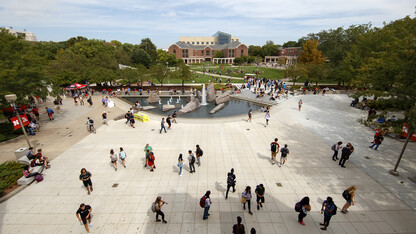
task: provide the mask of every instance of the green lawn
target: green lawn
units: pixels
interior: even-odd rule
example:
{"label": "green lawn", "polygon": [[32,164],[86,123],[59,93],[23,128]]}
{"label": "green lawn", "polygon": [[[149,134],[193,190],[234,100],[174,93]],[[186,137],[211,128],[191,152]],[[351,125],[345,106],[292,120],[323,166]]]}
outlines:
{"label": "green lawn", "polygon": [[4,195],[5,190],[10,188],[16,185],[17,180],[22,176],[23,166],[17,162],[11,161],[7,161],[4,163],[0,164],[0,197]]}
{"label": "green lawn", "polygon": [[[232,67],[229,65],[217,65],[213,66],[212,64],[206,67],[206,69],[214,70],[214,74],[219,74],[220,70],[221,71],[221,75],[225,75],[230,76],[243,78],[246,72],[247,73],[254,74],[258,71],[260,72],[260,77],[262,78],[264,77],[270,79],[280,79],[284,78],[285,71],[276,69],[262,67],[250,66],[244,66]],[[203,67],[199,65],[195,66],[191,66],[191,69],[197,71],[202,71]],[[237,67],[237,73],[235,70]],[[241,70],[243,71],[241,74]]]}
{"label": "green lawn", "polygon": [[[216,78],[208,75],[206,75],[195,73],[193,76],[195,82],[191,81],[186,81],[185,84],[200,83],[208,83],[210,82],[219,83],[219,79],[218,81],[213,80]],[[169,84],[182,84],[182,80],[178,79],[169,79]],[[244,83],[244,80],[240,79],[232,79],[231,82],[234,83]],[[225,78],[220,78],[222,79],[222,83],[226,83],[227,79]],[[168,84],[168,79],[166,79],[162,82],[165,84]],[[161,83],[156,80],[154,80],[152,81],[156,84],[160,84]]]}

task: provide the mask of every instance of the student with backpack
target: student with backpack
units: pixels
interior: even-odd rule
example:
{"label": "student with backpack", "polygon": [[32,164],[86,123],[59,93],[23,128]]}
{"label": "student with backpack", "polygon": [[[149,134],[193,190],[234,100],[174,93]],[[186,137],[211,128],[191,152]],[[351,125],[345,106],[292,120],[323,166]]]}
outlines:
{"label": "student with backpack", "polygon": [[283,148],[281,150],[281,154],[280,163],[279,167],[280,167],[285,163],[287,156],[289,153],[289,149],[287,148],[288,146],[286,143]]}
{"label": "student with backpack", "polygon": [[27,165],[24,166],[23,174],[25,178],[35,177],[35,179],[38,183],[39,182],[43,180],[43,178],[42,174],[41,174],[37,172],[33,172],[34,169],[29,169],[29,166]]}
{"label": "student with backpack", "polygon": [[50,120],[50,121],[54,120],[53,113],[54,115],[54,112],[51,108],[45,107],[47,114]]}
{"label": "student with backpack", "polygon": [[228,199],[228,194],[231,187],[233,188],[233,194],[236,190],[235,191],[236,176],[234,174],[234,169],[232,168],[230,172],[227,175],[227,188],[226,195],[225,199]]}
{"label": "student with backpack", "polygon": [[194,167],[195,162],[195,158],[193,154],[192,155],[192,150],[189,150],[188,153],[189,154],[188,159],[189,163],[190,173],[194,173],[195,171],[195,165]]}
{"label": "student with backpack", "polygon": [[273,143],[272,141],[270,145],[271,147],[271,154],[272,164],[275,164],[276,158],[276,156],[279,151],[280,145],[277,143],[278,139],[279,138],[275,138]]}
{"label": "student with backpack", "polygon": [[311,207],[309,203],[310,201],[309,197],[304,197],[301,201],[295,204],[295,211],[299,212],[298,218],[298,222],[302,225],[305,225],[304,221],[303,223],[303,218],[307,216],[307,211],[308,213],[311,209]]}
{"label": "student with backpack", "polygon": [[239,215],[237,218],[237,225],[236,223],[233,227],[233,229],[232,233],[235,234],[245,234],[245,228],[243,224],[241,224],[242,220],[242,219]]}
{"label": "student with backpack", "polygon": [[[165,217],[164,213],[161,210],[161,209],[164,204],[169,204],[162,200],[160,196],[158,196],[155,202],[152,203],[152,207],[151,207],[153,212],[156,213],[156,222],[164,221],[163,222],[163,223],[167,223],[167,222],[164,217]],[[159,219],[159,214],[162,218],[162,220]]]}
{"label": "student with backpack", "polygon": [[322,203],[321,214],[323,213],[324,215],[324,222],[319,224],[322,226],[325,226],[320,229],[322,230],[327,230],[327,228],[330,222],[331,217],[336,214],[337,207],[334,203],[332,197],[327,197],[327,199]]}
{"label": "student with backpack", "polygon": [[147,151],[147,157],[146,162],[147,160],[147,164],[150,168],[150,171],[153,172],[156,167],[155,167],[154,163],[155,159],[154,154],[153,152],[150,152],[149,148]]}
{"label": "student with backpack", "polygon": [[200,161],[200,157],[202,157],[203,153],[203,152],[199,145],[196,145],[196,151],[195,151],[197,163],[199,167],[201,165]]}
{"label": "student with backpack", "polygon": [[332,160],[334,161],[338,160],[338,153],[341,148],[342,142],[340,141],[335,144],[333,144],[331,148],[334,152],[333,157],[332,155]]}
{"label": "student with backpack", "polygon": [[385,138],[381,135],[378,135],[374,137],[374,140],[372,145],[370,146],[369,147],[369,148],[373,148],[375,146],[374,150],[377,150],[378,148],[381,144],[384,139]]}
{"label": "student with backpack", "polygon": [[354,205],[354,201],[353,198],[354,198],[357,187],[354,185],[352,185],[344,191],[342,195],[346,202],[342,208],[340,212],[345,214],[349,211],[347,210],[352,204],[352,206]]}
{"label": "student with backpack", "polygon": [[344,165],[345,163],[347,161],[354,150],[354,147],[350,144],[352,143],[349,143],[345,146],[347,147],[343,147],[341,153],[341,158],[339,162],[339,165],[344,168],[346,167]]}
{"label": "student with backpack", "polygon": [[210,198],[210,191],[207,191],[205,195],[200,199],[200,205],[203,209],[204,207],[203,220],[205,220],[209,218],[207,217],[211,214],[208,213],[212,202]]}

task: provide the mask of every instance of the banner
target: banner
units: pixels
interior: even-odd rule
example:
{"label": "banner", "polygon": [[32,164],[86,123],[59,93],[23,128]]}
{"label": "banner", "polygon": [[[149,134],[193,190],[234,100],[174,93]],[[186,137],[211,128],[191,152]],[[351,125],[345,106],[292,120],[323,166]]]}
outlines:
{"label": "banner", "polygon": [[[12,119],[11,117],[11,120],[13,124],[15,130],[19,129],[20,128],[21,128],[19,121],[17,117],[13,117]],[[24,126],[27,126],[29,123],[28,119],[26,115],[20,115],[20,117]]]}
{"label": "banner", "polygon": [[[407,137],[409,133],[408,129],[408,125],[407,123],[403,123],[403,129],[402,136],[406,138]],[[411,137],[410,136],[410,140],[414,141],[415,143],[416,141],[416,133],[413,133]]]}

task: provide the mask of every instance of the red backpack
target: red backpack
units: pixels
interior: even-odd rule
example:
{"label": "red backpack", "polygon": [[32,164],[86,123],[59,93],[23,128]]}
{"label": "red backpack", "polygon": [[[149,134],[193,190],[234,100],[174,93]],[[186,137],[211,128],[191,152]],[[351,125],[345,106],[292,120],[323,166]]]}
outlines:
{"label": "red backpack", "polygon": [[206,199],[205,194],[200,200],[200,207],[203,208],[205,207],[205,201]]}

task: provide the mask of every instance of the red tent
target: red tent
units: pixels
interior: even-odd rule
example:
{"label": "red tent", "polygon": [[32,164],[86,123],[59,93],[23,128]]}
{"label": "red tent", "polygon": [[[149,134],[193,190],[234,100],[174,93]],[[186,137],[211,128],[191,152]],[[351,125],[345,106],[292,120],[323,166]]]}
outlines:
{"label": "red tent", "polygon": [[72,84],[64,88],[64,90],[74,90],[81,89],[87,87],[87,85],[77,84],[79,83],[76,83]]}

